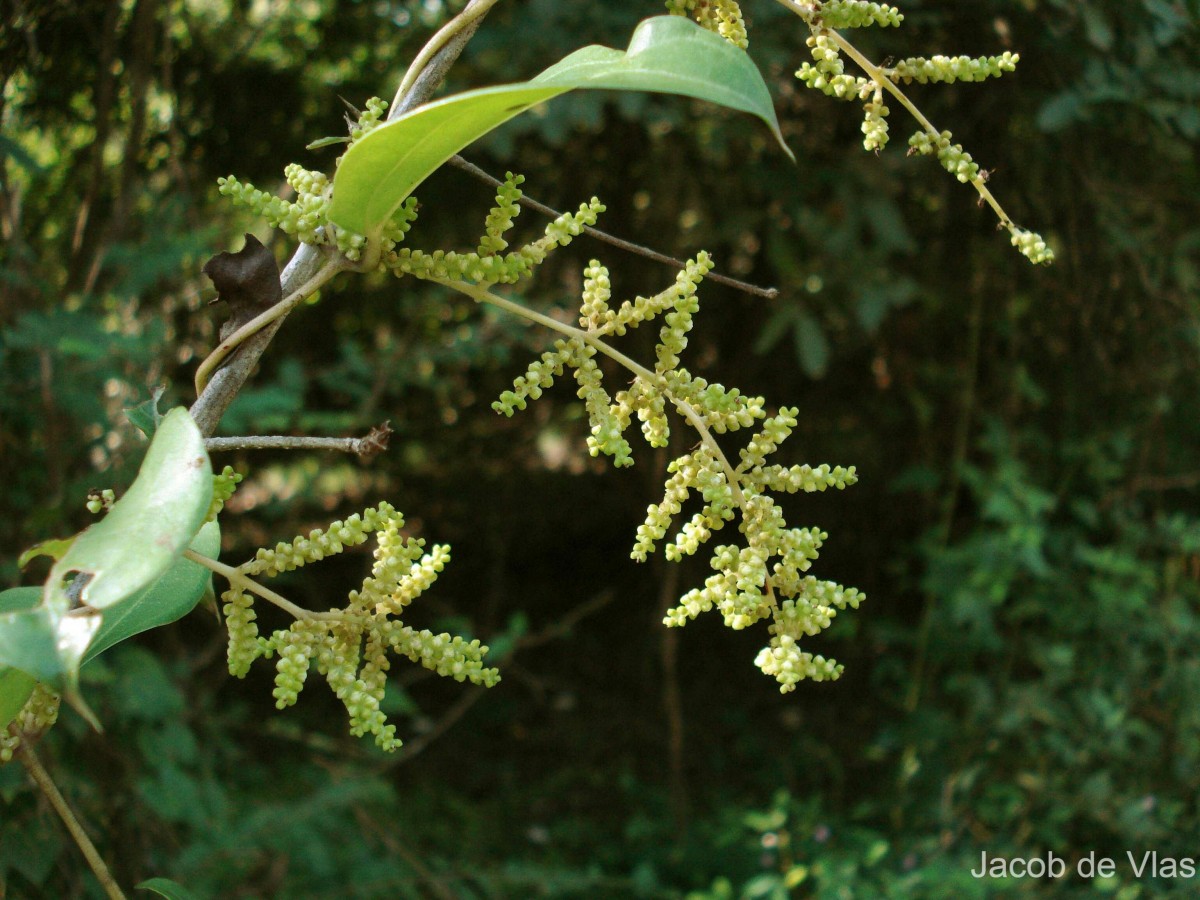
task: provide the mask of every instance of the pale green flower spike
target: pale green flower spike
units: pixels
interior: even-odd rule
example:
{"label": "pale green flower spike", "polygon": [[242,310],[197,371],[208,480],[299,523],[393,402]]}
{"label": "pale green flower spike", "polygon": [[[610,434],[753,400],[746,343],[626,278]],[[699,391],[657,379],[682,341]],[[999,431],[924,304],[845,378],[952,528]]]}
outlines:
{"label": "pale green flower spike", "polygon": [[236,585],[222,595],[229,638],[228,657],[230,673],[243,678],[256,658],[277,656],[274,695],[279,710],[294,704],[305,684],[312,661],[347,710],[352,735],[372,735],[380,748],[391,751],[401,745],[381,709],[390,664],[386,654],[393,651],[446,676],[491,686],[501,680],[497,670],[482,665],[489,648],[479,642],[407,628],[398,618],[405,608],[432,585],[450,559],[449,546],[436,545],[426,553],[424,540],[400,536],[405,519],[387,503],[270,549],[260,549],[255,558],[238,569],[243,576],[270,576],[293,570],[362,543],[374,532],[377,543],[372,570],[359,589],[351,592],[345,609],[324,613],[300,612],[289,628],[277,630],[268,638],[259,637],[251,594]]}
{"label": "pale green flower spike", "polygon": [[947,57],[938,55],[931,58],[918,57],[906,59],[884,70],[892,79],[910,83],[914,81],[921,83],[943,82],[952,84],[956,81],[976,82],[998,77],[1007,72],[1014,72],[1020,55],[1006,52],[998,56],[972,58],[967,56]]}
{"label": "pale green flower spike", "polygon": [[581,205],[575,213],[563,213],[545,227],[544,236],[512,252],[499,255],[508,245],[502,236],[510,227],[518,209],[517,201],[521,194],[518,186],[524,179],[509,172],[508,178],[497,194],[496,205],[489,212],[477,251],[465,253],[437,250],[432,253],[406,248],[396,251],[385,247],[382,265],[398,277],[409,275],[422,279],[441,280],[463,280],[485,285],[500,283],[513,284],[530,275],[554,249],[568,244],[587,227],[595,224],[604,207],[597,198]]}
{"label": "pale green flower spike", "polygon": [[[297,196],[293,202],[273,196],[231,176],[218,179],[219,193],[264,218],[272,228],[277,228],[305,243],[316,245],[333,245],[350,260],[359,260],[366,243],[366,237],[331,226],[327,217],[331,199],[331,186],[327,176],[294,163],[285,167],[285,178]],[[417,198],[409,197],[383,229],[380,238],[382,252],[389,253],[403,240],[416,217]],[[388,103],[378,98],[371,98],[351,130],[351,145],[379,125]]]}
{"label": "pale green flower spike", "polygon": [[[809,87],[835,99],[864,101],[864,116],[862,127],[864,149],[878,152],[887,145],[889,134],[887,118],[891,111],[882,99],[887,91],[923,126],[910,141],[910,152],[937,156],[943,167],[963,183],[974,185],[983,201],[992,207],[1022,253],[1034,263],[1051,263],[1055,255],[1042,238],[1015,225],[986,186],[987,175],[961,145],[952,143],[949,131],[937,131],[898,86],[902,83],[931,83],[978,82],[1014,71],[1020,56],[1009,51],[996,56],[909,57],[890,67],[875,66],[837,31],[868,26],[896,27],[904,18],[893,6],[860,0],[809,0],[803,3],[780,0],[806,22],[811,32],[807,42],[813,61],[803,63],[795,75]],[[845,73],[843,56],[850,56],[866,76],[855,76]],[[693,4],[681,0],[667,4],[691,10]]]}
{"label": "pale green flower spike", "polygon": [[243,480],[243,476],[235,471],[231,466],[225,466],[222,472],[213,476],[213,497],[205,518],[205,522],[211,522],[219,515],[225,505],[236,490],[239,483]]}
{"label": "pale green flower spike", "polygon": [[830,0],[820,5],[819,14],[824,25],[831,28],[856,28],[877,25],[881,27],[898,27],[904,17],[897,9],[888,5],[860,0]]}
{"label": "pale green flower spike", "polygon": [[[789,468],[766,462],[796,426],[798,409],[786,407],[770,418],[764,411],[765,401],[691,375],[680,363],[699,304],[698,288],[714,262],[702,251],[677,274],[674,284],[654,297],[638,297],[612,308],[609,272],[595,259],[584,269],[579,321],[584,330],[562,339],[532,363],[492,407],[505,416],[524,408],[568,368],[573,368],[590,422],[589,453],[610,455],[618,467],[633,465],[632,449],[623,436],[637,414],[645,440],[653,447],[667,447],[670,434],[667,408],[675,408],[702,436],[699,445],[670,463],[662,501],[648,507],[645,521],[639,526],[630,557],[642,563],[663,542],[688,503],[700,506],[662,548],[667,561],[676,562],[694,554],[729,522],[738,521],[747,546],[717,546],[710,561],[714,572],[702,586],[685,594],[663,621],[676,627],[705,611],[718,610],[729,628],[742,629],[791,609],[809,610],[803,601],[815,588],[802,579],[827,535],[817,528],[788,529],[781,510],[767,492],[810,492],[850,486],[857,480],[854,468],[796,465]],[[776,654],[782,638],[776,638],[765,650],[761,668],[778,679],[784,692],[801,677],[836,679],[841,667],[809,654]],[[614,350],[605,340],[662,316],[654,371],[646,369]],[[632,383],[609,400],[597,361],[602,353],[619,361],[635,375]],[[760,423],[740,454],[740,464],[734,469],[711,434],[735,431]],[[832,620],[825,603],[804,621],[813,635]],[[835,595],[855,605],[865,598],[852,590]]]}

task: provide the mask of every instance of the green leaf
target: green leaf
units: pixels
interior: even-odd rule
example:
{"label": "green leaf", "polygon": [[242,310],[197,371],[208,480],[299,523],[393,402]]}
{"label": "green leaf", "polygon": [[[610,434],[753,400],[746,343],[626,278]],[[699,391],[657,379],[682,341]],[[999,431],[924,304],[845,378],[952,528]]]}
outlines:
{"label": "green leaf", "polygon": [[758,116],[769,126],[782,148],[791,155],[782,137],[767,87],[756,67],[746,53],[712,32],[683,17],[661,16],[642,21],[636,29],[625,52],[597,45],[586,47],[571,54],[533,79],[531,85],[558,85],[567,89],[611,89],[666,93],[692,97]]}
{"label": "green leaf", "polygon": [[163,417],[135,481],[101,521],[81,533],[63,557],[53,567],[45,587],[44,604],[63,613],[71,606],[65,583],[71,573],[84,573],[79,602],[100,611],[142,591],[165,573],[194,538],[205,518],[212,496],[212,471],[200,432],[186,410],[178,407]]}
{"label": "green leaf", "polygon": [[[59,646],[60,624],[67,618],[53,610],[40,606],[30,609],[0,614],[0,665],[19,670],[36,679],[64,690],[68,670],[73,665],[77,668],[87,642],[79,647],[82,637],[90,638],[95,629],[87,630],[93,622],[76,616],[63,631],[63,636],[70,639]],[[93,625],[100,625],[97,619]]]}
{"label": "green leaf", "polygon": [[[117,643],[137,634],[178,620],[195,608],[204,595],[211,581],[211,571],[203,566],[186,559],[178,559],[166,573],[148,588],[103,611],[101,625],[86,652],[83,662],[87,662]],[[218,523],[214,520],[203,526],[189,547],[200,555],[216,558],[220,550],[220,532]]]}
{"label": "green leaf", "polygon": [[[82,532],[52,569],[44,589],[22,588],[0,594],[0,666],[15,669],[56,689],[92,723],[97,723],[77,693],[78,669],[95,642],[95,653],[141,630],[179,617],[203,596],[208,574],[193,564],[181,566],[180,555],[194,539],[206,549],[215,550],[218,537],[214,528],[198,535],[212,497],[212,473],[201,435],[185,409],[179,408],[164,416],[133,484],[102,521]],[[42,603],[33,605],[38,592]]]}
{"label": "green leaf", "polygon": [[157,407],[160,400],[165,390],[165,386],[158,386],[151,390],[151,398],[136,406],[124,410],[127,419],[148,438],[153,438],[159,424],[163,418]]}
{"label": "green leaf", "polygon": [[[43,592],[38,587],[23,587],[0,592],[0,689],[0,729],[15,717],[40,679],[60,690],[70,684],[71,659],[63,659],[55,649],[56,636],[63,623],[53,611],[37,608]],[[91,617],[94,629],[77,664],[81,666],[116,644],[139,633],[176,621],[192,610],[203,597],[211,582],[211,570],[185,559],[178,559],[165,574],[147,588]],[[205,523],[192,543],[191,550],[216,559],[220,550],[220,534],[218,522]]]}
{"label": "green leaf", "polygon": [[196,900],[196,895],[178,883],[166,878],[157,877],[140,882],[135,887],[140,890],[150,891],[170,900]]}
{"label": "green leaf", "polygon": [[691,96],[757,115],[784,145],[767,87],[750,57],[719,36],[682,17],[664,16],[643,21],[636,29],[626,53],[600,46],[589,46],[570,55],[529,82],[475,90],[428,104],[376,128],[351,146],[337,168],[329,219],[341,228],[367,235],[389,220],[413,189],[459,150],[506,121],[544,101],[576,88],[650,91]]}
{"label": "green leaf", "polygon": [[[23,671],[0,664],[0,730],[15,718],[31,694],[37,682],[35,678]],[[0,592],[0,621],[4,621],[4,614],[27,611],[36,608],[41,596],[41,589],[36,587],[21,587]],[[0,641],[4,640],[3,628],[0,624]]]}
{"label": "green leaf", "polygon": [[315,140],[306,145],[306,149],[313,150],[336,144],[348,143],[351,139],[347,136],[335,136],[327,137]]}
{"label": "green leaf", "polygon": [[42,589],[38,587],[19,587],[0,592],[0,614],[34,609],[41,599]]}
{"label": "green leaf", "polygon": [[37,683],[33,677],[22,671],[7,667],[0,667],[0,730],[4,729],[16,717],[31,695]]}
{"label": "green leaf", "polygon": [[34,559],[43,556],[48,556],[57,561],[63,556],[74,540],[74,536],[64,539],[52,539],[40,542],[25,550],[18,559],[18,568],[23,569]]}

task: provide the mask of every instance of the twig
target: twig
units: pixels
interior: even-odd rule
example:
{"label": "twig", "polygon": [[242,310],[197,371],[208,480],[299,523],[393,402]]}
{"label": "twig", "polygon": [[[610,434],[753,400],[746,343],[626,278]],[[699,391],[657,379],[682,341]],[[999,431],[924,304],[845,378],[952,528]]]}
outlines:
{"label": "twig", "polygon": [[[408,762],[452,728],[486,693],[483,689],[467,691],[444,713],[433,728],[420,736],[406,741],[401,751],[397,756],[381,765],[380,771],[386,771],[398,765]],[[532,648],[567,634],[576,623],[611,603],[617,595],[611,591],[605,591],[568,612],[565,616],[536,633],[522,637],[514,643],[509,653],[496,662],[504,666],[518,651]]]}
{"label": "twig", "polygon": [[278,435],[207,438],[204,443],[208,452],[266,449],[335,451],[355,454],[364,458],[371,457],[386,449],[391,432],[390,423],[385,422],[361,438],[341,438],[286,436]]}
{"label": "twig", "polygon": [[610,604],[617,597],[613,591],[605,590],[586,602],[576,607],[559,620],[549,625],[538,632],[519,638],[515,644],[515,649],[524,650],[539,646],[553,640],[567,636],[578,622]]}
{"label": "twig", "polygon": [[85,858],[110,900],[125,900],[125,896],[117,884],[110,871],[77,817],[51,777],[41,763],[29,740],[22,740],[17,751],[22,763],[37,786],[42,792],[61,819]]}
{"label": "twig", "polygon": [[[686,262],[625,240],[593,227],[583,226],[584,233],[618,248],[679,269],[685,268]],[[779,295],[779,289],[772,287],[765,288],[710,271],[705,278],[740,291],[768,299],[776,299]],[[450,164],[495,187],[502,186],[501,181],[459,155],[455,155],[449,160]],[[518,200],[521,205],[553,218],[558,218],[561,213],[523,194]]]}

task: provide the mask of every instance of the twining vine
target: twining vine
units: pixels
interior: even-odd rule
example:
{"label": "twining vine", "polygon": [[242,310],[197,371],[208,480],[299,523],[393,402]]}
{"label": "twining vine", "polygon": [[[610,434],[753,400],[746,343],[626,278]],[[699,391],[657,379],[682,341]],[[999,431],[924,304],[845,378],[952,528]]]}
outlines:
{"label": "twining vine", "polygon": [[[674,628],[713,610],[735,631],[767,622],[767,640],[754,663],[786,693],[803,680],[838,679],[842,666],[805,648],[840,613],[865,601],[860,591],[808,574],[828,535],[817,527],[790,527],[775,496],[852,487],[858,477],[854,466],[777,463],[777,452],[797,425],[798,408],[783,406],[769,413],[766,400],[693,374],[683,364],[702,284],[715,265],[707,252],[697,251],[662,292],[616,301],[608,268],[594,258],[583,268],[576,326],[537,312],[496,291],[530,278],[546,257],[596,224],[605,207],[597,197],[550,221],[539,238],[514,247],[508,239],[524,200],[522,175],[505,175],[474,250],[419,250],[405,244],[417,218],[417,199],[410,196],[382,226],[363,236],[337,226],[329,217],[334,185],[328,175],[292,163],[284,171],[294,199],[276,197],[230,176],[219,181],[219,192],[307,247],[299,281],[283,297],[273,259],[261,245],[213,259],[205,270],[229,300],[250,276],[270,283],[265,302],[234,302],[234,319],[195,376],[201,406],[211,383],[248,342],[264,343],[292,310],[343,271],[379,272],[436,283],[475,303],[486,304],[555,333],[558,337],[492,405],[497,413],[512,416],[570,372],[589,419],[588,451],[625,468],[635,461],[628,433],[634,421],[650,448],[667,448],[673,423],[684,422],[699,442],[669,464],[662,499],[648,506],[630,554],[641,563],[658,549],[673,563],[706,550],[711,573],[667,611],[664,622]],[[404,534],[404,517],[386,502],[268,549],[236,567],[189,548],[182,557],[222,576],[229,584],[222,596],[230,674],[243,678],[257,659],[275,660],[274,698],[280,710],[295,703],[313,668],[343,703],[353,735],[370,736],[385,751],[402,745],[382,709],[392,659],[401,656],[444,676],[491,687],[501,679],[498,669],[484,665],[489,648],[479,641],[412,628],[401,620],[406,608],[431,587],[450,559],[450,548]],[[908,139],[909,153],[933,156],[959,182],[972,185],[1021,253],[1035,264],[1051,263],[1055,254],[1040,235],[1015,225],[988,187],[988,174],[946,130],[938,130],[907,96],[902,86],[915,83],[978,82],[1014,71],[1018,55],[913,57],[880,66],[867,59],[841,32],[862,27],[897,27],[904,18],[894,6],[859,0],[776,0],[805,23],[810,57],[795,73],[799,81],[831,98],[863,104],[863,148],[879,153],[889,142],[889,98],[900,104],[920,126]],[[372,570],[339,609],[304,610],[260,582],[367,542],[375,536]],[[496,0],[476,0],[431,40],[409,69],[396,98],[407,106],[416,83],[453,56]],[[57,719],[59,695],[40,683],[0,737],[0,762],[6,762]],[[669,13],[689,17],[744,51],[750,38],[737,0],[666,0]],[[659,328],[653,363],[640,363],[617,348],[617,339],[650,322]],[[389,103],[372,97],[342,139],[351,147],[383,124]],[[242,477],[228,466],[215,476],[206,522],[217,518]],[[292,616],[290,625],[263,635],[258,628],[257,599]],[[625,386],[613,392],[606,385],[601,356],[625,371]],[[114,494],[101,491],[88,504],[98,514],[113,508]],[[210,435],[220,409],[201,426]],[[848,58],[863,74],[846,73]]]}

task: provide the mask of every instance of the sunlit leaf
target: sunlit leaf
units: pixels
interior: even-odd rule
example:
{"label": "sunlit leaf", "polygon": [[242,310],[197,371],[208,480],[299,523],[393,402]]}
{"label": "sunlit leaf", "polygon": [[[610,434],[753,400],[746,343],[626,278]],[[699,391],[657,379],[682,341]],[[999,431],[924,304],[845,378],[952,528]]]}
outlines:
{"label": "sunlit leaf", "polygon": [[415,187],[463,147],[515,116],[546,100],[576,88],[650,91],[695,97],[759,116],[783,144],[767,87],[750,57],[719,36],[682,17],[664,16],[645,20],[637,27],[626,52],[593,45],[573,53],[529,82],[481,89],[430,103],[373,130],[349,149],[337,169],[329,219],[340,227],[365,235],[387,222]]}
{"label": "sunlit leaf", "polygon": [[59,624],[64,617],[56,611],[40,606],[0,614],[0,665],[19,670],[36,679],[60,688],[65,687],[67,671],[73,663],[77,666],[82,657],[82,650],[77,650],[78,625],[69,626],[67,630],[68,643],[61,648],[59,644]]}
{"label": "sunlit leaf", "polygon": [[80,534],[65,555],[53,567],[44,590],[44,605],[63,613],[72,605],[65,585],[71,573],[81,573],[86,582],[79,591],[79,601],[92,609],[105,609],[146,588],[164,574],[193,539],[204,520],[212,495],[212,470],[200,432],[185,409],[177,408],[164,417],[134,482],[103,519]]}
{"label": "sunlit leaf", "polygon": [[18,559],[18,567],[23,570],[30,561],[42,556],[47,556],[57,560],[61,558],[74,541],[74,536],[64,539],[53,539],[40,542],[30,547],[23,552]]}
{"label": "sunlit leaf", "polygon": [[[211,571],[203,566],[186,559],[178,559],[170,569],[149,588],[103,611],[101,625],[88,648],[84,658],[85,663],[120,641],[153,628],[176,621],[192,610],[203,597],[211,579]],[[216,520],[205,524],[191,544],[191,549],[200,555],[216,558],[220,551],[220,530]]]}

